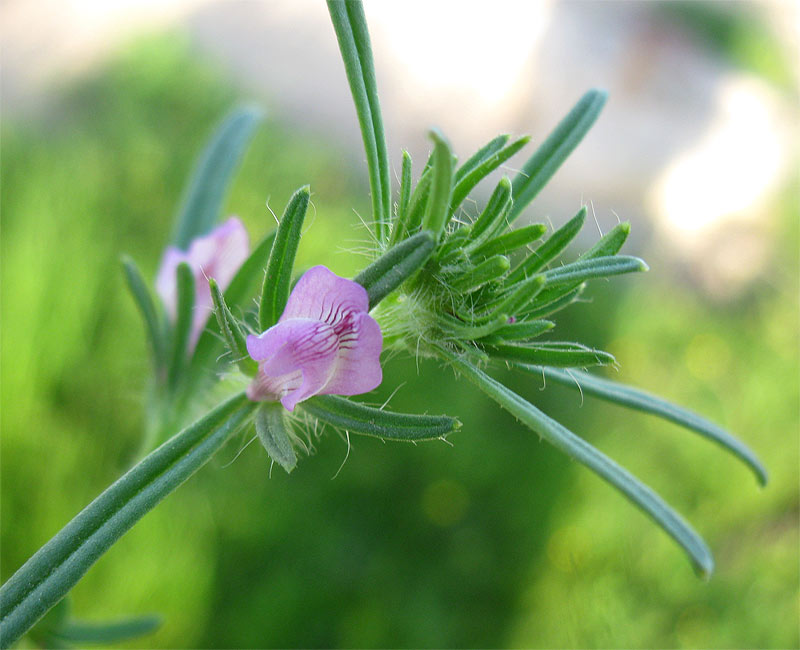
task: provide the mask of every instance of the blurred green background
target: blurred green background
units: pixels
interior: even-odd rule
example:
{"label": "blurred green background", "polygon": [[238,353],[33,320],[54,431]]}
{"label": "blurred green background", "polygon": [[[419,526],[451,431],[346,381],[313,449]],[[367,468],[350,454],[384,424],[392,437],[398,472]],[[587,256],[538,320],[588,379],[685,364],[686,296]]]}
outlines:
{"label": "blurred green background", "polygon": [[[798,647],[798,635],[798,249],[797,186],[783,188],[773,199],[769,273],[733,298],[715,303],[674,269],[656,242],[626,251],[649,259],[654,272],[592,288],[593,302],[576,305],[559,318],[559,332],[615,352],[622,368],[619,379],[653,390],[727,425],[756,449],[771,472],[771,484],[762,492],[744,467],[706,442],[665,423],[580,399],[575,393],[509,374],[511,385],[651,484],[698,528],[714,551],[719,569],[708,583],[696,578],[679,548],[605,483],[555,452],[446,370],[400,357],[387,362],[377,402],[401,387],[390,403],[397,409],[459,415],[465,427],[449,441],[407,446],[353,437],[350,454],[341,438],[328,433],[290,477],[270,464],[257,443],[236,455],[251,434],[235,442],[138,525],[95,566],[73,591],[75,615],[99,620],[127,614],[161,612],[166,620],[160,631],[130,647]],[[0,491],[3,580],[130,464],[142,431],[142,392],[148,371],[142,328],[118,267],[119,254],[129,252],[152,279],[192,160],[221,116],[243,96],[212,62],[199,59],[179,35],[140,40],[100,71],[64,88],[53,105],[34,119],[5,119],[2,128],[2,422]],[[369,214],[366,174],[325,141],[269,118],[257,135],[229,196],[227,212],[242,216],[254,240],[275,226],[265,202],[278,214],[295,188],[311,182],[314,206],[298,260],[301,266],[324,263],[343,276],[357,271],[362,261],[348,252],[367,237],[353,213]],[[724,40],[722,46],[746,61],[748,48]]]}

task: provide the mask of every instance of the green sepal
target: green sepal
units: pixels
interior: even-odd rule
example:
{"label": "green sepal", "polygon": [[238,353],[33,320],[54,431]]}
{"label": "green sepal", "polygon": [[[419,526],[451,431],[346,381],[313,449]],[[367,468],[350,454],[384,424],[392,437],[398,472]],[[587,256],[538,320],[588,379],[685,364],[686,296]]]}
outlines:
{"label": "green sepal", "polygon": [[453,189],[453,194],[450,205],[450,212],[454,213],[461,204],[480,181],[523,148],[530,140],[530,136],[524,136],[489,156],[459,180]]}
{"label": "green sepal", "polygon": [[544,275],[547,286],[571,283],[573,284],[596,278],[602,278],[634,272],[645,272],[650,269],[645,262],[638,257],[614,255],[582,260],[564,265],[560,267],[546,271]]}
{"label": "green sepal", "polygon": [[174,436],[148,455],[102,493],[27,561],[0,589],[0,647],[6,648],[23,634],[73,587],[93,564],[126,532],[141,518],[200,468],[241,428],[256,406],[241,392],[215,408],[202,418]]}
{"label": "green sepal", "polygon": [[429,130],[429,136],[434,143],[431,189],[422,223],[423,230],[430,230],[438,241],[441,237],[452,213],[449,209],[453,178],[453,155],[449,144],[442,134],[436,129]]}
{"label": "green sepal", "polygon": [[165,368],[167,363],[166,354],[166,342],[163,329],[159,321],[158,313],[150,291],[133,259],[127,256],[123,256],[122,263],[128,287],[136,303],[144,322],[155,365],[157,369]]}
{"label": "green sepal", "polygon": [[[244,312],[249,308],[256,290],[262,285],[264,272],[275,237],[275,231],[264,238],[257,246],[239,269],[224,293],[225,302],[229,309]],[[209,319],[206,327],[200,337],[192,358],[189,376],[189,382],[196,382],[200,377],[207,376],[209,368],[213,367],[222,347],[221,333],[216,319]]]}
{"label": "green sepal", "polygon": [[713,572],[714,564],[712,554],[703,540],[680,515],[671,508],[651,489],[625,469],[591,445],[542,412],[522,397],[494,379],[465,359],[443,348],[439,348],[440,355],[488,396],[528,427],[565,454],[589,468],[616,488],[647,514],[686,551],[696,570],[703,576],[708,576]]}
{"label": "green sepal", "polygon": [[243,374],[252,377],[257,373],[258,364],[249,356],[246,345],[246,336],[239,323],[233,316],[227,305],[215,279],[211,278],[209,284],[217,322],[221,333],[236,363]]}
{"label": "green sepal", "polygon": [[513,204],[511,180],[504,176],[499,182],[481,214],[474,223],[469,238],[469,244],[470,248],[478,247],[507,225],[506,217]]}
{"label": "green sepal", "polygon": [[484,162],[504,147],[510,138],[508,134],[504,134],[494,138],[481,148],[461,165],[456,171],[454,177],[454,183],[457,184],[466,176]]}
{"label": "green sepal", "polygon": [[557,367],[583,367],[614,364],[616,360],[612,355],[603,351],[589,348],[580,344],[568,343],[548,343],[514,344],[504,344],[486,345],[485,350],[492,358],[507,361]]}
{"label": "green sepal", "polygon": [[256,126],[263,116],[263,110],[251,107],[235,109],[219,126],[196,163],[182,201],[181,208],[175,222],[175,229],[172,241],[180,250],[186,250],[193,239],[208,232],[218,219],[222,211],[222,205],[233,175],[239,164]]}
{"label": "green sepal", "polygon": [[378,437],[383,439],[417,441],[441,438],[460,428],[461,424],[457,419],[447,416],[439,416],[395,413],[372,407],[333,395],[318,395],[300,404],[303,409],[321,421],[353,433]]}
{"label": "green sepal", "polygon": [[555,323],[547,320],[533,320],[522,322],[506,323],[495,331],[489,336],[482,337],[478,342],[482,344],[490,344],[503,343],[507,341],[515,341],[532,339],[555,327]]}
{"label": "green sepal", "polygon": [[470,253],[471,257],[481,257],[499,254],[507,255],[512,253],[519,249],[527,246],[540,238],[546,231],[544,224],[531,224],[510,231],[494,238],[490,239]]}
{"label": "green sepal", "polygon": [[296,191],[290,199],[279,224],[268,261],[262,289],[259,311],[259,323],[262,331],[269,329],[277,322],[284,310],[289,294],[294,263],[302,232],[302,228],[310,198],[310,190],[307,185]]}
{"label": "green sepal", "polygon": [[536,375],[544,373],[545,377],[565,386],[616,404],[660,417],[699,434],[711,440],[732,453],[750,467],[760,485],[767,485],[768,473],[754,452],[744,443],[714,423],[691,411],[671,403],[640,389],[579,371],[564,372],[555,369],[519,364],[517,367]]}
{"label": "green sepal", "polygon": [[510,260],[504,255],[496,255],[487,259],[481,263],[455,276],[447,281],[448,285],[454,290],[463,294],[469,293],[478,289],[488,283],[502,278],[510,268]]}
{"label": "green sepal", "polygon": [[255,416],[255,427],[259,440],[271,459],[279,464],[287,473],[291,473],[297,463],[297,458],[291,440],[291,436],[284,420],[286,409],[278,402],[264,402],[258,409]]}
{"label": "green sepal", "polygon": [[355,277],[354,281],[362,285],[367,291],[369,299],[369,308],[371,309],[413,275],[425,264],[432,254],[435,248],[435,239],[433,234],[427,231],[422,231],[404,240],[387,251]]}
{"label": "green sepal", "polygon": [[509,216],[509,221],[514,221],[525,207],[530,203],[581,141],[598,117],[607,99],[607,92],[593,88],[585,94],[525,164],[513,180],[513,193],[515,204]]}
{"label": "green sepal", "polygon": [[146,616],[135,617],[114,621],[100,623],[71,620],[67,621],[57,630],[52,633],[53,637],[63,642],[75,644],[80,647],[86,644],[100,644],[104,645],[125,642],[154,633],[163,624],[163,618],[158,615],[150,615]]}
{"label": "green sepal", "polygon": [[538,272],[561,253],[577,235],[585,221],[587,210],[585,206],[579,210],[577,214],[549,237],[537,248],[533,251],[510,273],[508,281],[512,283],[517,282]]}
{"label": "green sepal", "polygon": [[172,331],[172,348],[168,376],[168,384],[172,391],[176,388],[182,377],[187,365],[187,351],[192,329],[196,291],[194,274],[190,266],[182,261],[176,268],[177,284],[177,307],[176,318]]}
{"label": "green sepal", "polygon": [[336,35],[356,110],[366,153],[376,234],[379,242],[386,241],[391,213],[391,182],[384,130],[378,96],[371,46],[362,3],[342,0],[328,0],[327,4]]}

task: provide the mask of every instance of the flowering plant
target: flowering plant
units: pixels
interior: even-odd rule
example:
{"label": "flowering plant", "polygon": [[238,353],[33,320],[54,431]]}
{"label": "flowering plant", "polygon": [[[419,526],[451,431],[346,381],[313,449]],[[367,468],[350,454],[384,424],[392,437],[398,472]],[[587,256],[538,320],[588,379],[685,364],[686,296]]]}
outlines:
{"label": "flowering plant", "polygon": [[[379,356],[388,349],[435,358],[475,385],[534,432],[608,481],[648,515],[681,545],[699,572],[708,576],[714,567],[711,553],[699,535],[653,491],[619,465],[489,374],[491,369],[506,366],[576,388],[603,399],[666,418],[716,442],[748,464],[763,484],[767,474],[750,448],[705,419],[648,394],[577,369],[615,363],[612,355],[577,342],[542,339],[554,326],[553,316],[574,302],[592,279],[648,270],[642,259],[618,254],[629,234],[629,224],[620,224],[572,263],[554,263],[580,230],[586,217],[585,207],[548,237],[542,223],[511,227],[595,122],[606,100],[604,91],[587,92],[513,178],[502,177],[478,217],[467,221],[463,204],[478,184],[528,143],[528,138],[496,137],[458,166],[445,136],[431,130],[432,152],[414,184],[410,154],[403,152],[400,189],[393,205],[388,158],[365,19],[360,2],[329,0],[328,4],[357,111],[368,162],[374,230],[374,260],[351,281],[316,265],[293,285],[295,256],[309,202],[308,186],[293,194],[276,230],[250,250],[247,234],[235,217],[216,227],[226,189],[260,113],[241,108],[226,120],[208,146],[193,176],[155,284],[160,305],[130,258],[123,262],[128,283],[144,319],[154,363],[143,458],[40,549],[0,590],[0,646],[9,646],[53,608],[42,624],[44,637],[85,642],[59,603],[93,563],[150,509],[202,466],[236,433],[252,425],[271,459],[290,472],[297,464],[298,428],[319,422],[351,433],[411,441],[444,438],[461,427],[455,417],[395,413],[346,398],[373,390],[383,379]],[[223,369],[234,364],[250,385],[183,428]],[[149,628],[141,623],[105,628],[107,643]],[[257,312],[249,308],[257,292]]]}

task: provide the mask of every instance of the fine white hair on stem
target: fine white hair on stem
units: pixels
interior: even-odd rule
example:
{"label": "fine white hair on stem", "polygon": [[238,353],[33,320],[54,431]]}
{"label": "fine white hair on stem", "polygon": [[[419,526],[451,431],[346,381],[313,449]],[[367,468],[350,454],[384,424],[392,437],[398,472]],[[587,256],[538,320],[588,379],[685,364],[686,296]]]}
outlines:
{"label": "fine white hair on stem", "polygon": [[580,404],[580,408],[582,408],[584,404],[584,396],[581,385],[576,377],[572,373],[567,367],[566,372],[574,382],[578,388],[580,395],[581,400]]}
{"label": "fine white hair on stem", "polygon": [[271,200],[271,195],[269,195],[266,200],[265,204],[267,209],[276,221],[276,225],[280,223],[280,221],[276,214],[272,209],[269,204],[270,198]]}
{"label": "fine white hair on stem", "polygon": [[238,451],[232,460],[222,466],[222,470],[226,468],[233,464],[250,444],[257,439],[257,436],[254,436],[248,440]]}
{"label": "fine white hair on stem", "polygon": [[345,457],[342,462],[335,474],[331,477],[331,481],[332,480],[336,479],[347,461],[348,460],[351,448],[351,444],[349,435],[349,431],[345,430],[345,436],[347,445],[347,449]]}
{"label": "fine white hair on stem", "polygon": [[601,227],[597,218],[592,199],[589,203],[591,210],[591,212],[599,233],[602,238],[604,234],[602,231]]}

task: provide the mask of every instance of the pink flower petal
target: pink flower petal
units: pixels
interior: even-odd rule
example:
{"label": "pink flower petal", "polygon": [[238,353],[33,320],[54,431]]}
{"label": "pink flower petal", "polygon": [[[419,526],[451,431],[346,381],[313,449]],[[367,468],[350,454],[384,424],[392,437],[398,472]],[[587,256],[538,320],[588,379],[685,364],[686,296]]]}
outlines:
{"label": "pink flower petal", "polygon": [[177,289],[176,274],[177,266],[182,262],[187,263],[193,271],[195,279],[195,299],[192,328],[190,335],[189,351],[193,350],[213,309],[213,303],[208,285],[208,278],[214,278],[222,291],[226,289],[238,270],[249,254],[249,238],[241,221],[237,217],[232,217],[209,233],[192,241],[188,251],[182,251],[174,247],[167,247],[156,280],[156,289],[163,302],[170,320],[175,321],[177,306]]}
{"label": "pink flower petal", "polygon": [[327,322],[332,324],[346,312],[368,312],[368,298],[366,290],[359,284],[336,275],[324,266],[320,265],[311,268],[301,277],[292,291],[280,320],[295,318],[310,318]]}
{"label": "pink flower petal", "polygon": [[382,334],[378,324],[368,313],[360,313],[356,317],[352,328],[341,338],[335,370],[331,379],[320,393],[325,394],[355,395],[371,391],[382,382],[382,369],[380,363],[380,356],[382,348]]}
{"label": "pink flower petal", "polygon": [[365,289],[354,282],[337,276],[321,265],[312,268],[300,279],[289,297],[286,309],[277,324],[259,336],[249,336],[247,340],[248,354],[259,363],[259,372],[246,393],[253,400],[279,400],[290,411],[301,401],[317,394],[355,395],[373,390],[382,380],[380,361],[382,335],[378,323],[367,313],[368,299]]}

